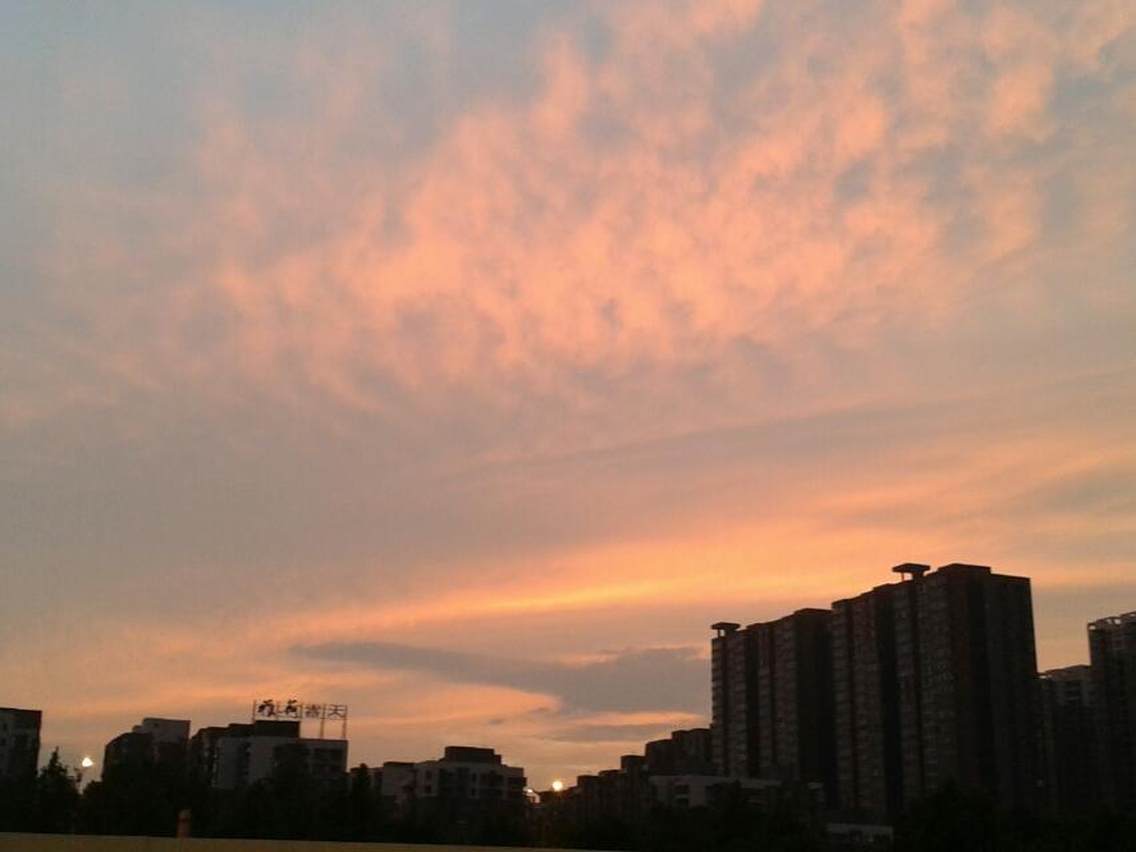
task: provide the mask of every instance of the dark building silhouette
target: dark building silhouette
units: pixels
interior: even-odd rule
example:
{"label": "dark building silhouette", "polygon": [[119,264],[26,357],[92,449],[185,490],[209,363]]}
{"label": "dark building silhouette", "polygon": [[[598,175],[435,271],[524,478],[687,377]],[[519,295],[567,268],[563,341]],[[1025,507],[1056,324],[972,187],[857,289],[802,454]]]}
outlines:
{"label": "dark building silhouette", "polygon": [[1103,793],[1106,801],[1119,810],[1136,808],[1136,611],[1095,621],[1088,625],[1092,680],[1097,704],[1096,717],[1101,743]]}
{"label": "dark building silhouette", "polygon": [[[902,802],[902,765],[896,644],[895,601],[897,596],[913,594],[915,587],[912,583],[897,583],[877,587],[856,597],[833,602],[832,635],[834,708],[837,785],[836,805],[844,812],[865,818],[884,819],[898,813]],[[920,576],[929,566],[907,564],[893,569]]]}
{"label": "dark building silhouette", "polygon": [[[541,791],[534,821],[541,842],[551,842],[567,837],[602,836],[604,844],[627,841],[657,818],[659,809],[684,810],[693,808],[746,806],[766,811],[792,812],[810,820],[823,808],[825,797],[822,783],[717,775],[711,755],[711,730],[704,728],[673,731],[670,737],[646,743],[644,755],[623,755],[619,767],[577,777],[573,785],[561,791]],[[612,837],[614,831],[622,840]]]}
{"label": "dark building silhouette", "polygon": [[121,734],[108,742],[104,750],[102,773],[104,779],[119,766],[138,767],[148,765],[165,767],[176,773],[184,770],[189,736],[190,721],[146,717],[129,732]]}
{"label": "dark building silhouette", "polygon": [[370,772],[373,784],[379,795],[386,813],[396,819],[407,819],[413,816],[412,809],[414,798],[415,776],[415,763],[407,761],[386,761],[378,768],[370,768]]}
{"label": "dark building silhouette", "polygon": [[136,767],[146,765],[152,762],[152,741],[150,735],[132,732],[126,732],[117,736],[108,742],[105,747],[101,771],[104,780],[116,769],[123,766]]}
{"label": "dark building silhouette", "polygon": [[645,760],[645,770],[653,775],[714,775],[715,771],[711,745],[711,733],[709,728],[697,728],[693,729],[673,731],[669,738],[648,742],[645,747],[644,759],[633,756],[625,756],[625,760],[635,758]]}
{"label": "dark building silhouette", "polygon": [[751,771],[751,764],[748,741],[751,725],[751,710],[755,710],[755,699],[756,685],[750,669],[751,649],[750,634],[735,622],[717,622],[711,626],[717,632],[711,643],[711,698],[712,710],[711,723],[712,757],[718,773],[724,776],[745,776]]}
{"label": "dark building silhouette", "polygon": [[1043,672],[1040,676],[1039,687],[1045,804],[1052,813],[1063,814],[1083,813],[1098,807],[1100,799],[1100,757],[1095,715],[1097,711],[1090,666],[1077,665]]}
{"label": "dark building silhouette", "polygon": [[930,573],[927,565],[906,562],[892,570],[909,577],[833,603],[832,610],[805,609],[779,620],[742,627],[732,622],[717,622],[712,647],[712,739],[714,760],[722,775],[824,783],[829,804],[853,819],[885,820],[949,783],[987,794],[1005,808],[1039,806],[1040,762],[1038,687],[1029,578],[994,574],[989,567],[954,563]]}
{"label": "dark building silhouette", "polygon": [[713,625],[718,634],[712,641],[712,754],[721,776],[750,777],[822,783],[831,797],[836,783],[833,744],[831,639],[829,634],[831,615],[829,610],[803,609],[775,621],[752,624],[743,629],[726,621]]}
{"label": "dark building silhouette", "polygon": [[40,734],[42,722],[42,711],[31,709],[7,708],[0,707],[0,780],[26,781],[36,775],[40,746]]}
{"label": "dark building silhouette", "polygon": [[936,791],[949,782],[987,794],[1004,807],[1035,807],[1039,781],[1036,698],[1037,676],[1030,583],[1029,578],[994,574],[989,567],[954,563],[902,585],[912,587],[894,595],[896,665],[899,699],[902,795],[904,805]]}
{"label": "dark building silhouette", "polygon": [[[219,740],[228,731],[226,726],[208,726],[198,729],[190,738],[187,751],[189,775],[194,780],[207,786],[212,786],[215,777],[219,750]],[[251,724],[247,727],[251,730]]]}

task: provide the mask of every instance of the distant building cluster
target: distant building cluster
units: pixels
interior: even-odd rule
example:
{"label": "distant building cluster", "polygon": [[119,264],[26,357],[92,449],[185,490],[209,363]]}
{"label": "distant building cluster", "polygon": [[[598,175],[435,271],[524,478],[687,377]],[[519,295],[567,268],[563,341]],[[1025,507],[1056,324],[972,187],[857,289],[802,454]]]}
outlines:
{"label": "distant building cluster", "polygon": [[190,721],[160,718],[146,718],[131,730],[115,737],[105,746],[102,769],[103,779],[116,772],[144,767],[154,767],[175,775],[182,775],[214,790],[236,790],[270,779],[283,770],[302,773],[317,783],[335,783],[347,772],[347,740],[301,737],[299,720],[257,720],[220,727],[203,727],[190,737]]}
{"label": "distant building cluster", "polygon": [[949,783],[984,794],[1004,808],[1069,813],[1106,803],[1119,810],[1136,805],[1136,612],[1089,624],[1091,664],[1037,674],[1030,580],[996,573],[986,566],[951,563],[931,572],[928,565],[905,563],[892,570],[906,578],[833,603],[830,609],[804,609],[772,622],[752,624],[718,623],[712,645],[712,727],[715,762],[723,775],[821,782],[828,796],[829,811],[853,819],[889,821],[912,804]]}
{"label": "distant building cluster", "polygon": [[[493,749],[450,745],[440,758],[357,768],[389,818],[408,824],[480,826],[528,821],[538,837],[580,836],[579,828],[609,822],[642,827],[658,807],[686,811],[732,801],[769,809],[790,802],[796,811],[838,826],[888,825],[916,802],[948,785],[983,794],[1001,808],[1076,815],[1105,805],[1119,812],[1136,810],[1136,611],[1088,624],[1089,664],[1037,673],[1030,579],[994,573],[988,566],[953,563],[931,571],[928,565],[905,563],[892,569],[903,578],[831,604],[748,625],[723,621],[711,625],[711,726],[677,731],[621,758],[619,767],[577,777],[574,784],[535,794],[527,788],[524,769],[507,765]],[[324,789],[347,783],[346,707],[268,702],[254,708],[252,720],[191,731],[189,720],[147,718],[105,744],[102,778],[146,767],[215,791],[238,791],[291,774]],[[39,755],[42,712],[0,707],[0,781],[17,782],[34,778]],[[323,737],[327,719],[342,723],[341,738]],[[301,736],[303,718],[319,725],[320,737]]]}
{"label": "distant building cluster", "polygon": [[1030,579],[995,573],[989,566],[954,563],[932,570],[927,564],[903,563],[892,570],[903,578],[821,608],[806,608],[771,621],[745,625],[724,621],[711,625],[711,728],[675,732],[670,739],[647,744],[645,756],[624,755],[619,768],[580,777],[567,790],[542,793],[542,801],[559,820],[594,821],[613,817],[633,823],[652,806],[698,807],[727,794],[758,802],[787,797],[823,812],[834,825],[890,823],[913,803],[949,785],[985,795],[1002,808],[1073,815],[1104,804],[1119,811],[1136,807],[1136,613],[1098,620],[1088,626],[1091,664],[1037,673]]}
{"label": "distant building cluster", "polygon": [[949,782],[984,792],[1006,807],[1033,807],[1038,796],[1037,675],[1029,579],[995,574],[986,566],[950,564],[928,574],[929,566],[907,563],[894,569],[911,579],[878,587],[823,609],[803,609],[772,622],[751,624],[718,623],[712,645],[712,691],[715,758],[726,774],[822,783],[831,808],[850,817],[885,820]]}
{"label": "distant building cluster", "polygon": [[1040,681],[1042,776],[1041,787],[1046,791],[1045,804],[1056,813],[1079,813],[1095,809],[1102,803],[1119,812],[1136,812],[1136,612],[1098,619],[1088,625],[1090,663],[1041,672]]}
{"label": "distant building cluster", "polygon": [[731,776],[718,772],[712,751],[712,732],[708,727],[674,731],[668,738],[646,743],[643,755],[623,755],[619,767],[577,777],[574,784],[562,790],[548,790],[539,794],[540,804],[537,815],[538,837],[545,841],[566,836],[586,836],[588,827],[609,824],[642,828],[656,808],[687,810],[719,805],[729,797],[768,810],[789,794],[804,793],[804,800],[798,802],[804,815],[814,817],[820,815],[824,799],[820,784],[787,785],[777,779]]}
{"label": "distant building cluster", "polygon": [[[202,728],[189,738],[189,721],[147,718],[130,732],[117,736],[105,748],[103,778],[125,763],[147,763],[182,770],[195,781],[215,790],[234,791],[278,777],[282,772],[299,774],[315,784],[329,787],[347,781],[348,740],[302,737],[300,719],[254,719],[249,722]],[[417,762],[386,762],[379,768],[366,770],[390,813],[397,818],[445,822],[471,822],[483,816],[522,818],[525,800],[526,780],[523,768],[508,766],[492,749],[449,745],[441,758]]]}

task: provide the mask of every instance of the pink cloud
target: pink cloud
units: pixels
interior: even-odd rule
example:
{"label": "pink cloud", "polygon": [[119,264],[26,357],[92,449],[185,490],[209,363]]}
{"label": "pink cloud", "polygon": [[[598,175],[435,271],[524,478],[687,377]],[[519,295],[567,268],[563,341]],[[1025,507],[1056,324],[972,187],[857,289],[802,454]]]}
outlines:
{"label": "pink cloud", "polygon": [[[430,517],[414,548],[319,554],[307,571],[350,582],[250,596],[256,614],[200,612],[171,629],[166,612],[137,616],[132,633],[98,621],[42,650],[45,665],[25,679],[27,701],[61,706],[61,683],[88,691],[92,727],[182,704],[218,720],[256,690],[346,691],[373,703],[407,684],[387,674],[299,669],[285,655],[296,633],[328,640],[473,636],[488,645],[526,641],[540,654],[590,654],[663,628],[677,606],[749,616],[852,593],[884,578],[882,560],[976,558],[1035,575],[1039,589],[1104,588],[1117,580],[1117,560],[1028,550],[1031,540],[1095,543],[1132,527],[1124,508],[1066,509],[1058,491],[1133,462],[1123,376],[1095,394],[1092,374],[1046,353],[1097,344],[1092,325],[1133,317],[1132,297],[1111,283],[1133,226],[1136,167],[1114,130],[1132,125],[1131,5],[1112,1],[967,10],[941,0],[871,5],[837,22],[805,3],[691,2],[598,3],[537,32],[532,77],[515,91],[478,93],[417,139],[405,114],[375,108],[376,88],[401,70],[358,33],[277,44],[276,63],[254,55],[305,107],[278,111],[236,95],[245,65],[217,69],[220,82],[193,93],[198,125],[185,183],[80,193],[59,219],[59,250],[47,268],[72,327],[33,330],[49,358],[20,360],[0,399],[0,423],[19,437],[95,410],[131,451],[162,445],[162,404],[176,401],[241,448],[232,454],[256,476],[279,465],[286,486],[313,492],[309,508],[338,499],[364,519],[330,521],[326,541],[370,534],[384,505],[352,500],[372,487]],[[494,737],[542,764],[594,769],[613,759],[610,747],[546,743],[548,695],[419,681],[412,688],[446,710],[425,721],[401,697],[364,715],[370,759],[392,757],[381,729],[437,722],[451,736]],[[400,458],[402,480],[364,461],[337,480],[320,478],[320,449],[264,459],[259,422],[232,438],[227,417],[244,406],[328,444]],[[438,75],[455,50],[445,15],[424,12],[413,26]],[[506,544],[462,540],[437,555],[462,502],[491,507],[467,522]],[[665,714],[588,718],[581,725],[693,723]],[[1061,113],[1063,90],[1098,87],[1082,116]],[[222,550],[216,565],[190,566],[235,581],[249,568]],[[504,547],[526,522],[549,526],[539,545]],[[0,647],[0,675],[23,678],[27,662]],[[1049,661],[1072,662],[1073,644],[1043,639]],[[577,13],[604,33],[599,49],[576,34]],[[287,541],[300,510],[264,527]],[[149,496],[165,518],[164,497],[181,483],[160,482]],[[273,552],[255,570],[274,572]]]}

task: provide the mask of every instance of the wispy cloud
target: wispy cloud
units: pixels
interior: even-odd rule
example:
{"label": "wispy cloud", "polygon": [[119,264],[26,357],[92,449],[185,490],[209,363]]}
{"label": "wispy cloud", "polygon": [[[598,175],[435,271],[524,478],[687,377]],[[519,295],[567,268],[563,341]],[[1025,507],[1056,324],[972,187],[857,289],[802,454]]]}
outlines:
{"label": "wispy cloud", "polygon": [[293,652],[310,659],[351,664],[383,670],[408,670],[428,673],[450,681],[498,685],[553,696],[563,712],[596,711],[705,711],[707,662],[704,656],[691,648],[650,648],[610,653],[600,659],[581,663],[568,663],[493,656],[385,642],[361,642],[297,646]]}

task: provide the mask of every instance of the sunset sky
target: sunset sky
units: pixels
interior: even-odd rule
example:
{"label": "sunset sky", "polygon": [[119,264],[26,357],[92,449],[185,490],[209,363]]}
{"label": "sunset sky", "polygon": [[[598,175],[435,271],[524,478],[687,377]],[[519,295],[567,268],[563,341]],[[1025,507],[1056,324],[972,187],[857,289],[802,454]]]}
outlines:
{"label": "sunset sky", "polygon": [[44,745],[75,761],[146,715],[190,718],[196,726],[246,720],[253,698],[275,696],[349,704],[351,763],[437,757],[446,743],[494,746],[537,785],[610,766],[651,738],[708,720],[710,622],[764,620],[890,582],[893,563],[973,561],[1032,578],[1040,666],[1086,661],[1085,622],[1136,608],[1136,6],[1130,0],[553,2],[70,2],[0,5],[0,704],[45,710]]}

